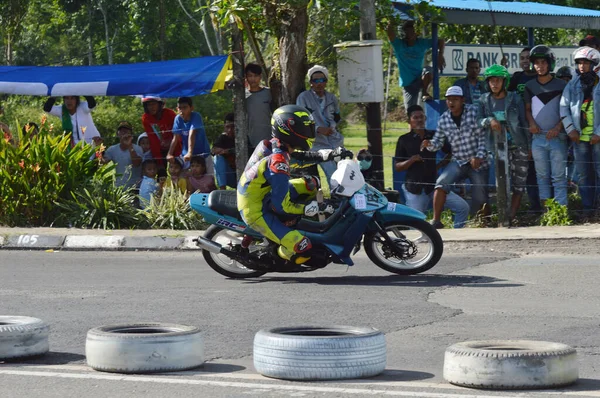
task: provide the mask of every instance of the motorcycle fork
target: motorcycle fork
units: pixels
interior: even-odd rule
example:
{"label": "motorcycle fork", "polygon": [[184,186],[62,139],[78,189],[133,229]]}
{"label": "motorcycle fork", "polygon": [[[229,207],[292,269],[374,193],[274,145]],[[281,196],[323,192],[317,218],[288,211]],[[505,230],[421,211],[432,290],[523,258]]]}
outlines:
{"label": "motorcycle fork", "polygon": [[[402,256],[404,255],[404,252],[400,249],[397,246],[393,240],[386,232],[380,224],[375,220],[371,221],[373,222],[379,235],[383,237],[387,244],[388,243],[390,247],[397,255]],[[397,232],[400,234],[400,238],[406,240],[406,239],[405,235],[400,232]]]}

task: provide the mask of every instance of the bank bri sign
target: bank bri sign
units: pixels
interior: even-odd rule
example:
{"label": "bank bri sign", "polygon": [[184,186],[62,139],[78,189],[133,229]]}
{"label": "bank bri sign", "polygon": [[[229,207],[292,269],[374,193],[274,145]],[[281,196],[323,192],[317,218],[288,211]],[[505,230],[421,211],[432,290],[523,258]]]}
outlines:
{"label": "bank bri sign", "polygon": [[[499,64],[502,59],[502,53],[500,46],[484,45],[446,44],[444,51],[444,55],[446,63],[446,67],[443,71],[442,76],[466,76],[466,64],[469,59],[474,58],[480,61],[482,72],[488,67],[495,64]],[[579,47],[551,47],[557,58],[555,72],[559,67],[567,65],[574,69],[573,52]],[[522,70],[519,64],[519,55],[525,46],[503,46],[502,49],[508,60],[508,69],[511,74]]]}

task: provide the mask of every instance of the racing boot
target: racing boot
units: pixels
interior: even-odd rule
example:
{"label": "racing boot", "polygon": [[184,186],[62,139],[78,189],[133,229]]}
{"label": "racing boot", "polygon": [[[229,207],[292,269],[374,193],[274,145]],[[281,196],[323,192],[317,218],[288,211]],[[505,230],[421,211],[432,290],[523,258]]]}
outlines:
{"label": "racing boot", "polygon": [[250,235],[244,235],[244,236],[241,243],[241,247],[244,249],[248,249],[251,243],[253,242],[254,238]]}
{"label": "racing boot", "polygon": [[[293,250],[289,250],[285,245],[280,245],[277,251],[278,255],[282,258],[291,262],[299,265],[304,263],[311,259],[309,253],[312,248],[312,245],[309,238],[302,236],[298,231],[292,231],[299,235],[302,239],[297,243],[293,246]],[[287,234],[282,241],[282,244],[286,240]]]}

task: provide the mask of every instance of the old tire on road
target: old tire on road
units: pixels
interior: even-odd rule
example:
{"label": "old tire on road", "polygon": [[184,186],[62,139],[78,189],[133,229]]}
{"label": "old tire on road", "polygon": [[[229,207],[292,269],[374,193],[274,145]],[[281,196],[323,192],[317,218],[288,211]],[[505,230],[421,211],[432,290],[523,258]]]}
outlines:
{"label": "old tire on road", "polygon": [[443,374],[444,379],[453,384],[467,387],[493,389],[534,389],[564,386],[574,383],[578,378],[578,368],[576,350],[565,344],[541,341],[513,340],[489,340],[485,341],[471,341],[454,344],[446,349]]}
{"label": "old tire on road", "polygon": [[88,330],[86,342],[86,355],[88,365],[95,370],[119,373],[144,373],[177,371],[189,369],[201,366],[204,362],[204,340],[198,327],[164,323],[137,323],[103,326]]}
{"label": "old tire on road", "polygon": [[49,344],[48,340],[49,332],[49,325],[40,319],[26,316],[0,316],[0,360],[34,356],[45,354],[49,351]]}
{"label": "old tire on road", "polygon": [[374,328],[364,327],[336,326],[326,327],[304,326],[306,327],[283,327],[260,331],[255,335],[254,344],[254,368],[264,376],[280,379],[291,380],[325,380],[363,378],[377,375],[385,371],[386,361],[386,343],[384,334]]}

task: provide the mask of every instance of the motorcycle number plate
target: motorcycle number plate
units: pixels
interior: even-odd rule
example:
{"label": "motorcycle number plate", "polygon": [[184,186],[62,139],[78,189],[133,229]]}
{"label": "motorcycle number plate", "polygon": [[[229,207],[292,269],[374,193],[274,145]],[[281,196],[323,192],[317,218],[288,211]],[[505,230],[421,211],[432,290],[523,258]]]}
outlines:
{"label": "motorcycle number plate", "polygon": [[358,209],[366,209],[367,207],[366,199],[364,194],[357,194],[354,196],[355,208]]}

